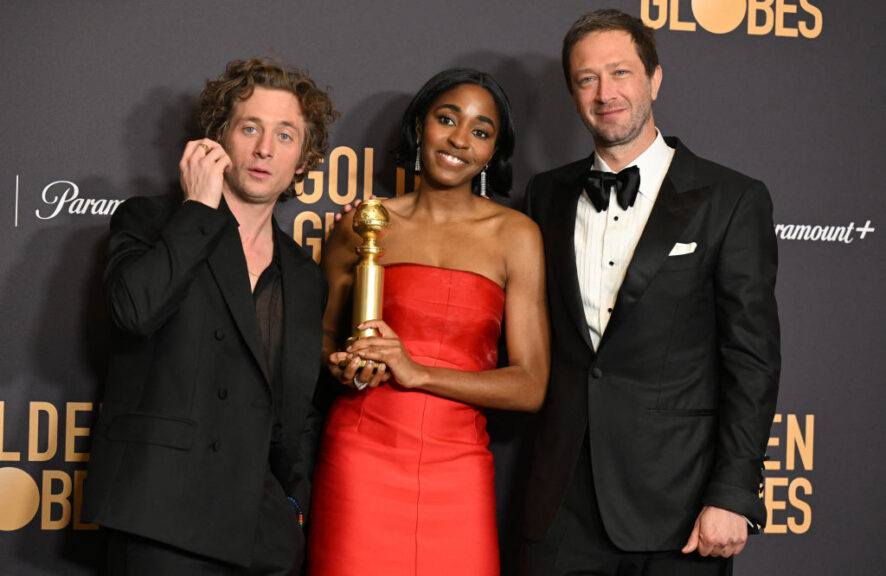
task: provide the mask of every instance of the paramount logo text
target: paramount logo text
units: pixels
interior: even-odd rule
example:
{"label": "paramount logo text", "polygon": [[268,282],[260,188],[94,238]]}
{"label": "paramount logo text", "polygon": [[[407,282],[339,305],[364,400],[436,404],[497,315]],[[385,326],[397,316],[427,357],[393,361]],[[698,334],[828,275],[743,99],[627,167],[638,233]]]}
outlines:
{"label": "paramount logo text", "polygon": [[871,226],[871,221],[867,220],[863,227],[856,227],[854,221],[846,225],[819,225],[797,224],[777,224],[774,229],[778,239],[783,240],[821,242],[835,242],[848,244],[853,242],[856,236],[863,241],[869,233],[873,233],[876,229]]}
{"label": "paramount logo text", "polygon": [[79,188],[75,182],[60,180],[48,184],[42,191],[42,200],[49,208],[44,215],[39,208],[35,212],[38,219],[47,220],[54,218],[64,210],[73,215],[86,215],[86,214],[107,216],[113,213],[122,201],[117,199],[89,198],[80,198],[79,193]]}

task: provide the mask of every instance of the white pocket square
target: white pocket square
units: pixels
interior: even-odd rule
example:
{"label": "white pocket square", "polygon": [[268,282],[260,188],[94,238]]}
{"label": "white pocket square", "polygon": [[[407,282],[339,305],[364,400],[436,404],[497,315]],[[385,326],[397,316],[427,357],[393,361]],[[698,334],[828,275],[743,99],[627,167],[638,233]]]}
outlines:
{"label": "white pocket square", "polygon": [[692,242],[687,244],[681,243],[676,243],[670,252],[668,256],[680,256],[694,253],[697,247],[697,242]]}

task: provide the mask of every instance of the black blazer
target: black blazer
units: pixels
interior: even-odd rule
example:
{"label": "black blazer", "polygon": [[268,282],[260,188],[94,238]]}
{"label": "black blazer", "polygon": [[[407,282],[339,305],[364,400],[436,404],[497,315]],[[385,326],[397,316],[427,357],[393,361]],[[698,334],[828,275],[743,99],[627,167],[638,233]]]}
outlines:
{"label": "black blazer", "polygon": [[[107,302],[115,330],[103,406],[94,434],[84,505],[84,517],[101,525],[158,540],[192,552],[243,565],[250,564],[264,482],[269,465],[287,494],[295,498],[306,513],[310,502],[310,483],[320,422],[312,403],[321,362],[321,321],[326,299],[326,285],[316,264],[273,223],[281,261],[284,316],[280,368],[283,384],[282,397],[273,398],[236,221],[223,202],[217,211],[196,202],[182,204],[173,197],[132,198],[121,205],[112,218],[104,281]],[[272,444],[273,404],[277,404],[281,422],[280,441]]]}
{"label": "black blazer", "polygon": [[[618,547],[631,552],[682,548],[703,505],[712,505],[738,512],[758,524],[765,521],[765,509],[758,496],[763,458],[776,402],[780,366],[779,325],[774,293],[777,257],[770,196],[762,183],[693,155],[677,138],[665,139],[676,152],[627,271],[612,314],[595,355],[591,343],[579,293],[573,236],[577,203],[591,160],[587,159],[535,176],[528,185],[526,211],[540,226],[544,237],[552,330],[552,371],[546,401],[541,413],[526,498],[523,534],[532,541],[543,537],[564,497],[585,433],[589,429],[592,471],[599,507],[607,533]],[[668,256],[676,243],[695,243],[697,248],[691,254]]]}

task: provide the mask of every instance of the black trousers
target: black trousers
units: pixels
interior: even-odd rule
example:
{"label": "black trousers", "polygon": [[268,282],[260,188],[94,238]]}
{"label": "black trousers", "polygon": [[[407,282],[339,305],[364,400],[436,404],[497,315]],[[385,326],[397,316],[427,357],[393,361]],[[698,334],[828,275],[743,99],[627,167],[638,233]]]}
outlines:
{"label": "black trousers", "polygon": [[521,546],[520,576],[732,576],[732,559],[702,557],[696,553],[685,555],[678,550],[657,552],[626,552],[617,548],[607,535],[599,510],[592,477],[588,439],[587,434],[565,499],[543,539],[537,542],[524,539]]}
{"label": "black trousers", "polygon": [[252,564],[247,568],[190,552],[158,541],[115,530],[108,530],[108,576],[177,576],[194,575],[239,576],[253,575],[284,576],[300,574],[304,558],[305,542],[302,530],[298,525],[297,513],[274,476],[267,470]]}

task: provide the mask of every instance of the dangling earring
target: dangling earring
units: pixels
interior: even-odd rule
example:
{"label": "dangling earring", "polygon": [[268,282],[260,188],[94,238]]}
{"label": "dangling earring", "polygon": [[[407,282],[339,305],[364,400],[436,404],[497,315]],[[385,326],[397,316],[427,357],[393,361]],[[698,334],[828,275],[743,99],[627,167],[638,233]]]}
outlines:
{"label": "dangling earring", "polygon": [[416,151],[416,155],[414,167],[414,173],[421,173],[421,147],[420,143],[417,143]]}
{"label": "dangling earring", "polygon": [[487,192],[486,171],[488,167],[488,163],[483,169],[480,174],[480,196],[487,199],[489,198]]}

